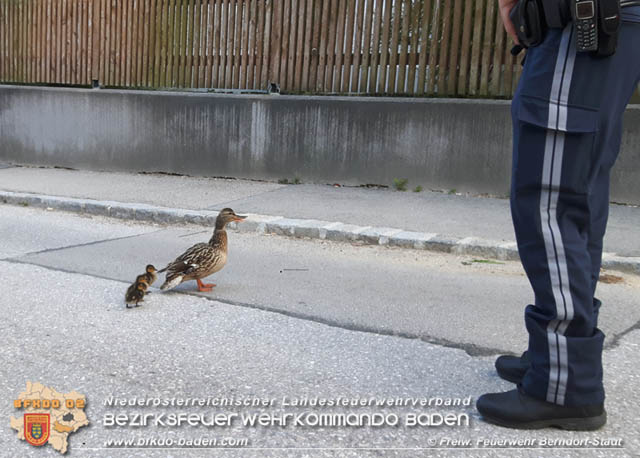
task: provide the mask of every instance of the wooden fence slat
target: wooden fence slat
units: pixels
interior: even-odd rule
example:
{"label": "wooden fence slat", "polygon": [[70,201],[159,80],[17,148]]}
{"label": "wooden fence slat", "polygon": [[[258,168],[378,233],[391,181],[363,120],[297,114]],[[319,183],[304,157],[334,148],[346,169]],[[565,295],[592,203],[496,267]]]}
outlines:
{"label": "wooden fence slat", "polygon": [[[91,27],[92,25],[91,34],[91,50],[90,54],[91,58],[91,71],[90,80],[93,82],[99,80],[99,51],[100,35],[101,31],[100,26],[100,0],[91,0]],[[132,44],[132,52],[135,52],[135,40]],[[134,12],[134,18],[137,17]],[[135,27],[135,20],[134,25]]]}
{"label": "wooden fence slat", "polygon": [[434,0],[433,7],[431,25],[431,41],[430,41],[427,78],[427,88],[426,92],[431,95],[435,93],[436,77],[438,71],[437,67],[438,61],[438,56],[440,32],[441,12],[442,5],[440,0]]}
{"label": "wooden fence slat", "polygon": [[336,35],[334,75],[333,76],[330,90],[333,92],[340,92],[342,81],[342,68],[344,56],[344,44],[346,21],[346,2],[342,0],[339,0],[337,19],[336,24],[337,28]]}
{"label": "wooden fence slat", "polygon": [[235,33],[235,26],[236,6],[237,0],[230,0],[229,3],[228,22],[227,27],[226,57],[225,80],[225,88],[230,89],[232,88],[233,81],[234,59]]}
{"label": "wooden fence slat", "polygon": [[221,0],[216,0],[215,4],[214,23],[213,49],[212,74],[212,81],[211,85],[214,89],[219,87],[219,73],[221,54],[220,56],[221,39],[222,27],[221,23],[222,17],[222,4]]}
{"label": "wooden fence slat", "polygon": [[6,2],[0,1],[0,82],[6,81],[5,70],[6,72],[5,51],[7,46],[6,37],[5,39],[6,27],[5,19],[6,17],[6,11],[5,13]]}
{"label": "wooden fence slat", "polygon": [[21,39],[23,76],[22,81],[25,82],[29,82],[30,75],[29,74],[29,48],[30,44],[29,35],[30,30],[29,25],[29,12],[30,2],[24,1],[22,8],[23,12],[22,19],[22,37]]}
{"label": "wooden fence slat", "polygon": [[176,0],[174,4],[173,22],[173,26],[171,38],[171,59],[172,65],[167,78],[169,80],[172,87],[179,87],[179,77],[181,65],[181,48],[180,44],[182,35],[181,31],[182,19],[182,8],[183,0]]}
{"label": "wooden fence slat", "polygon": [[136,53],[136,63],[135,65],[136,69],[135,78],[137,87],[141,87],[144,86],[143,75],[144,75],[145,55],[144,41],[145,33],[145,25],[147,24],[146,15],[146,0],[137,0],[138,11],[136,39],[137,46]]}
{"label": "wooden fence slat", "polygon": [[6,5],[6,2],[0,2],[0,82],[6,81],[5,70],[6,72],[5,52],[7,45],[5,34],[6,32],[6,21],[5,23],[6,13],[5,9]]}
{"label": "wooden fence slat", "polygon": [[125,51],[123,54],[124,65],[123,63],[123,84],[128,87],[130,87],[132,82],[132,64],[133,52],[132,48],[133,22],[134,19],[133,14],[133,1],[130,0],[125,3],[126,9],[122,12],[125,16],[125,21],[123,21],[123,29],[126,34]]}
{"label": "wooden fence slat", "polygon": [[271,39],[271,20],[273,5],[272,0],[265,0],[266,4],[264,10],[264,19],[262,22],[264,26],[263,42],[261,54],[261,67],[260,88],[265,89],[267,88],[269,73],[270,45]]}
{"label": "wooden fence slat", "polygon": [[381,30],[383,12],[382,11],[382,0],[371,0],[371,6],[374,16],[374,22],[371,41],[371,58],[368,83],[367,88],[367,93],[371,93],[376,92],[376,89],[379,76],[379,66],[381,49],[380,44],[381,38],[380,34]]}
{"label": "wooden fence slat", "polygon": [[82,56],[81,67],[82,71],[81,76],[81,84],[85,85],[89,84],[90,67],[89,50],[90,45],[89,38],[89,26],[90,22],[89,17],[89,8],[91,0],[82,0],[82,11],[83,15],[82,24],[82,51],[81,58]]}
{"label": "wooden fence slat", "polygon": [[6,11],[7,15],[6,26],[6,42],[7,50],[6,54],[7,76],[7,81],[11,82],[14,81],[13,73],[14,69],[13,60],[13,55],[12,51],[13,47],[12,22],[13,8],[14,6],[12,2],[7,2]]}
{"label": "wooden fence slat", "polygon": [[398,74],[397,93],[406,93],[405,81],[406,73],[406,68],[408,57],[409,34],[411,15],[411,0],[405,0],[401,3],[404,3],[402,23],[402,30],[400,42],[400,52],[398,62]]}
{"label": "wooden fence slat", "polygon": [[333,84],[335,72],[334,66],[336,54],[336,35],[337,31],[338,7],[339,0],[326,0],[329,4],[328,33],[326,52],[326,69],[324,73],[324,80],[323,85],[324,91],[333,92]]}
{"label": "wooden fence slat", "polygon": [[[82,11],[84,0],[77,0],[76,13],[77,15],[74,23],[76,46],[76,52],[73,57],[75,64],[75,80],[74,84],[81,84],[82,76],[82,43],[83,21],[83,11]],[[118,69],[120,67],[119,62],[116,64]]]}
{"label": "wooden fence slat", "polygon": [[247,88],[252,90],[255,89],[256,61],[257,52],[258,48],[258,44],[256,39],[257,35],[257,31],[258,9],[257,0],[250,0],[250,14],[249,33],[248,52],[249,54],[248,58],[247,81]]}
{"label": "wooden fence slat", "polygon": [[281,41],[280,70],[278,78],[278,81],[282,89],[286,90],[288,57],[290,20],[289,20],[291,8],[290,7],[291,0],[283,0],[283,6],[282,29]]}
{"label": "wooden fence slat", "polygon": [[351,78],[351,69],[353,57],[355,16],[356,12],[355,13],[356,0],[348,2],[346,23],[345,32],[345,49],[343,61],[343,66],[344,70],[342,79],[341,92],[348,92]]}
{"label": "wooden fence slat", "polygon": [[311,51],[309,67],[309,90],[315,93],[317,82],[317,73],[319,58],[319,52],[318,52],[320,44],[322,6],[323,0],[315,0],[312,10],[313,24],[313,28],[311,34]]}
{"label": "wooden fence slat", "polygon": [[205,61],[206,57],[206,52],[205,45],[203,45],[203,40],[206,40],[206,28],[203,29],[203,22],[206,18],[206,13],[203,9],[203,0],[196,0],[196,16],[194,26],[194,68],[193,87],[199,88],[203,87],[203,80],[202,82]]}
{"label": "wooden fence slat", "polygon": [[242,27],[241,54],[241,58],[238,89],[247,89],[249,53],[249,38],[250,16],[251,13],[250,8],[251,4],[250,0],[242,0],[242,22],[241,20]]}
{"label": "wooden fence slat", "polygon": [[201,87],[207,88],[211,88],[211,72],[212,62],[213,26],[215,4],[213,0],[205,0],[203,15],[207,15],[203,19],[205,26],[204,30],[205,38],[203,41],[203,57],[205,61],[203,68],[203,75],[201,81]]}
{"label": "wooden fence slat", "polygon": [[19,3],[20,9],[19,38],[20,67],[20,81],[25,82],[27,78],[26,75],[27,71],[26,70],[26,16],[27,12],[26,3],[24,0]]}
{"label": "wooden fence slat", "polygon": [[14,2],[12,16],[12,49],[14,70],[13,71],[13,81],[19,82],[20,78],[19,55],[19,47],[20,43],[19,32],[20,29],[19,24],[19,4],[16,2]]}
{"label": "wooden fence slat", "polygon": [[423,4],[422,18],[420,37],[420,55],[418,61],[418,86],[417,93],[423,95],[426,91],[426,79],[428,56],[430,27],[432,8],[431,0],[426,0]]}
{"label": "wooden fence slat", "polygon": [[[107,85],[113,86],[117,84],[115,77],[116,71],[116,58],[117,36],[117,24],[116,20],[117,8],[117,0],[111,0],[111,3],[109,13],[108,34],[109,34],[107,43],[108,49],[108,74]],[[75,39],[72,39],[72,46],[75,46]],[[148,16],[148,11],[145,15]],[[145,37],[146,39],[146,32]]]}
{"label": "wooden fence slat", "polygon": [[469,74],[471,59],[471,51],[472,45],[471,41],[472,27],[472,16],[475,8],[473,3],[468,0],[464,2],[464,12],[463,33],[461,42],[460,59],[458,79],[458,92],[466,94],[468,89],[469,81]]}
{"label": "wooden fence slat", "polygon": [[8,76],[7,80],[11,82],[15,81],[13,73],[15,67],[13,63],[13,34],[12,36],[13,9],[15,5],[11,2],[7,2],[7,13],[8,17],[7,22],[7,56]]}
{"label": "wooden fence slat", "polygon": [[[37,24],[38,16],[38,12],[37,10],[39,1],[30,2],[31,8],[30,15],[31,13],[31,82],[36,83],[38,82],[37,77],[37,72],[38,62],[37,57],[38,35],[38,29]],[[2,50],[0,45],[0,64],[1,66],[2,54]],[[0,24],[2,24],[2,20],[0,18]],[[2,36],[0,32],[0,40]],[[2,8],[0,5],[0,11]],[[1,75],[1,69],[0,72]]]}
{"label": "wooden fence slat", "polygon": [[[38,16],[37,7],[38,1],[30,2],[30,44],[30,82],[37,83],[37,68],[38,64],[37,55],[38,37],[37,22]],[[2,65],[2,47],[0,44],[0,68]],[[0,70],[0,81],[2,78],[2,70]],[[0,19],[0,27],[2,27],[2,19]],[[0,31],[0,42],[2,39],[2,34]],[[0,4],[0,16],[1,14],[2,7]]]}
{"label": "wooden fence slat", "polygon": [[275,83],[279,84],[280,60],[282,33],[282,20],[283,4],[284,0],[273,0],[272,16],[271,21],[271,43],[270,56],[271,66],[269,74],[269,81]]}
{"label": "wooden fence slat", "polygon": [[320,92],[325,90],[325,75],[327,71],[327,56],[329,24],[329,14],[330,0],[325,0],[321,2],[322,6],[320,17],[315,18],[316,21],[320,21],[320,39],[318,48],[318,65],[317,70],[315,92]]}
{"label": "wooden fence slat", "polygon": [[131,38],[130,59],[129,65],[130,65],[130,84],[133,88],[139,86],[137,75],[138,71],[138,35],[139,31],[138,28],[140,12],[139,6],[140,0],[131,0],[131,27],[130,34]]}
{"label": "wooden fence slat", "polygon": [[158,69],[159,71],[159,49],[157,49],[160,24],[158,19],[160,7],[159,3],[163,0],[151,0],[150,7],[150,15],[145,19],[149,24],[148,47],[148,53],[146,85],[154,88]]}
{"label": "wooden fence slat", "polygon": [[485,8],[485,0],[475,0],[475,14],[473,32],[471,60],[471,65],[469,75],[469,95],[477,95],[479,83],[479,71],[481,54],[482,36],[483,12]]}
{"label": "wooden fence slat", "polygon": [[179,45],[178,49],[179,57],[179,64],[177,67],[177,87],[185,87],[186,52],[188,10],[188,0],[184,0],[180,2],[180,12]]}
{"label": "wooden fence slat", "polygon": [[213,14],[213,0],[204,0],[202,15],[202,21],[201,52],[201,67],[199,87],[204,88],[210,88],[210,73],[212,61],[211,50],[212,46]]}
{"label": "wooden fence slat", "polygon": [[55,75],[53,71],[55,67],[54,66],[53,58],[54,60],[52,43],[53,37],[53,23],[52,0],[47,0],[46,21],[45,27],[47,31],[46,46],[46,51],[47,55],[46,62],[46,82],[50,83],[54,81]]}
{"label": "wooden fence slat", "polygon": [[217,44],[218,51],[217,52],[218,59],[217,70],[217,76],[213,75],[216,79],[216,87],[220,88],[224,88],[224,82],[226,59],[227,22],[228,18],[228,0],[223,0],[219,5],[219,25],[220,29]]}
{"label": "wooden fence slat", "polygon": [[361,57],[363,50],[363,46],[362,42],[363,36],[363,25],[365,0],[358,0],[354,30],[354,37],[353,50],[354,52],[352,62],[352,76],[349,85],[349,92],[358,92],[360,85],[359,76],[360,78],[360,69]]}
{"label": "wooden fence slat", "polygon": [[[76,54],[72,57],[74,58],[76,75],[74,84],[81,84],[82,78],[82,44],[83,22],[83,0],[77,0],[77,4],[76,11],[77,16],[74,24],[76,32],[75,38],[76,40]],[[116,68],[120,68],[119,61]]]}
{"label": "wooden fence slat", "polygon": [[297,11],[293,14],[296,14],[296,34],[293,36],[295,45],[293,47],[293,51],[295,55],[295,62],[291,72],[292,76],[292,81],[290,86],[293,91],[298,92],[301,90],[302,78],[302,71],[304,59],[305,22],[306,4],[306,0],[297,0]]}
{"label": "wooden fence slat", "polygon": [[371,36],[373,28],[373,23],[374,19],[373,14],[373,8],[374,0],[369,0],[365,2],[366,12],[364,21],[363,42],[363,54],[361,67],[358,76],[358,80],[360,84],[358,88],[358,92],[368,92],[369,84],[369,68],[371,60]]}
{"label": "wooden fence slat", "polygon": [[288,35],[289,42],[288,45],[287,74],[286,88],[288,91],[293,90],[295,73],[296,53],[296,36],[298,29],[298,0],[291,0],[291,8],[289,16],[290,18],[290,27]]}
{"label": "wooden fence slat", "polygon": [[398,58],[398,49],[401,19],[402,15],[402,0],[396,0],[394,5],[393,20],[391,39],[389,65],[389,69],[388,92],[395,94]]}
{"label": "wooden fence slat", "polygon": [[18,0],[17,36],[17,40],[18,70],[18,81],[24,82],[25,78],[25,74],[24,55],[25,54],[24,47],[25,42],[24,37],[24,32],[25,28],[24,23],[25,14],[24,7],[24,1]]}
{"label": "wooden fence slat", "polygon": [[93,48],[96,50],[97,70],[97,74],[96,78],[100,85],[104,84],[104,70],[105,38],[106,34],[105,27],[105,0],[97,0],[99,3],[99,32],[97,35],[98,44]]}
{"label": "wooden fence slat", "polygon": [[[125,0],[119,0],[116,2],[115,21],[115,31],[114,36],[115,40],[114,55],[114,63],[115,67],[114,76],[114,85],[118,86],[122,86],[121,75],[121,56],[123,48],[122,43],[122,13],[125,5]],[[150,87],[152,84],[147,83]]]}
{"label": "wooden fence slat", "polygon": [[463,0],[456,0],[453,9],[453,20],[451,36],[448,77],[447,82],[447,94],[453,95],[457,93],[458,73],[458,65],[460,46],[460,40],[462,28],[462,16]]}
{"label": "wooden fence slat", "polygon": [[[82,77],[82,37],[83,23],[82,12],[83,0],[77,0],[77,4],[76,11],[77,15],[75,25],[76,33],[75,37],[76,43],[76,52],[74,56],[75,64],[75,84],[80,84]],[[116,63],[116,70],[119,71],[121,67],[119,60]],[[120,36],[120,33],[117,33],[117,36]]]}
{"label": "wooden fence slat", "polygon": [[232,84],[231,88],[239,88],[242,57],[242,41],[243,33],[242,29],[243,11],[243,6],[244,0],[237,0],[236,2],[234,28],[234,64],[233,69]]}
{"label": "wooden fence slat", "polygon": [[411,38],[410,42],[407,80],[407,87],[406,91],[411,94],[414,94],[416,90],[416,68],[418,57],[418,45],[420,22],[421,6],[419,2],[415,2],[412,7],[411,12]]}
{"label": "wooden fence slat", "polygon": [[482,97],[488,95],[489,76],[491,69],[491,64],[493,56],[493,43],[495,23],[496,16],[495,11],[495,2],[491,1],[486,4],[484,34],[483,43],[481,65],[480,88],[479,93]]}
{"label": "wooden fence slat", "polygon": [[111,78],[110,74],[111,70],[111,34],[112,28],[111,24],[113,0],[104,0],[105,4],[104,44],[103,61],[103,69],[104,73],[103,84],[106,86],[110,84]]}
{"label": "wooden fence slat", "polygon": [[382,31],[380,67],[380,76],[376,85],[376,93],[387,93],[388,77],[388,72],[387,68],[389,61],[391,49],[390,44],[390,39],[392,23],[391,20],[392,2],[387,0],[384,3],[384,15]]}
{"label": "wooden fence slat", "polygon": [[503,71],[504,55],[502,51],[504,49],[505,41],[505,31],[500,18],[499,7],[496,10],[497,19],[496,17],[496,24],[494,41],[495,46],[492,73],[491,77],[490,90],[491,94],[495,97],[504,94],[501,90],[501,75]]}
{"label": "wooden fence slat", "polygon": [[451,29],[452,1],[450,0],[445,2],[442,11],[442,37],[440,43],[440,48],[438,68],[438,88],[437,93],[440,94],[447,95],[447,78],[449,74],[449,64],[448,60]]}

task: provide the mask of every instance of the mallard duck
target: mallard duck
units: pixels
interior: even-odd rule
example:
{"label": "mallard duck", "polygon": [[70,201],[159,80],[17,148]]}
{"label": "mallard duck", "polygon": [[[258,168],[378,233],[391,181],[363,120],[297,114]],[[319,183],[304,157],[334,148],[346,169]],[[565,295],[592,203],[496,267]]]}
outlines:
{"label": "mallard duck", "polygon": [[125,295],[125,299],[126,307],[130,309],[132,305],[138,306],[140,301],[142,302],[146,293],[147,285],[145,282],[136,282],[129,287]]}
{"label": "mallard duck", "polygon": [[227,234],[225,228],[229,222],[242,222],[246,217],[237,215],[231,208],[225,208],[217,215],[215,229],[211,238],[208,243],[199,243],[191,247],[158,273],[167,271],[166,279],[160,290],[167,290],[175,287],[183,282],[196,279],[199,292],[210,292],[216,284],[205,284],[200,280],[219,271],[225,266],[227,259]]}

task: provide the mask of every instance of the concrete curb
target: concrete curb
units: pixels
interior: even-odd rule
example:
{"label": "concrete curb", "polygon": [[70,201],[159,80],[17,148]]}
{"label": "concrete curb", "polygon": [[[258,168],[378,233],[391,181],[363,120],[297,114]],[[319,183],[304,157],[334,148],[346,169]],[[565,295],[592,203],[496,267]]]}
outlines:
{"label": "concrete curb", "polygon": [[[395,228],[362,226],[326,221],[302,219],[291,219],[280,216],[249,214],[246,220],[240,225],[231,224],[230,228],[238,231],[280,235],[289,237],[318,239],[342,242],[355,242],[364,244],[433,251],[501,260],[519,260],[516,243],[483,239],[474,237],[456,238],[434,233],[411,232]],[[18,206],[29,206],[111,217],[128,220],[145,221],[164,224],[187,223],[212,227],[219,212],[213,211],[180,209],[141,204],[53,196],[5,191],[0,191],[0,202]],[[607,252],[603,256],[603,268],[638,274],[640,274],[640,257],[626,257]]]}

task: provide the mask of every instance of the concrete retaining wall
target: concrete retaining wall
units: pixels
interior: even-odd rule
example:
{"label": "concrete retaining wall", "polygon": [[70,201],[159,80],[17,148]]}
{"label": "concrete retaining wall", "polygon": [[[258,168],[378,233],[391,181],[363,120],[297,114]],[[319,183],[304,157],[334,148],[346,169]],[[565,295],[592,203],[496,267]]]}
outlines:
{"label": "concrete retaining wall", "polygon": [[[305,182],[336,182],[348,184],[391,184],[394,178],[408,178],[410,186],[506,195],[509,187],[511,138],[509,103],[504,101],[427,99],[234,95],[0,86],[0,161],[99,170],[158,171],[197,175],[271,179],[298,177]],[[640,106],[633,106],[627,111],[622,152],[613,175],[612,200],[640,205]]]}

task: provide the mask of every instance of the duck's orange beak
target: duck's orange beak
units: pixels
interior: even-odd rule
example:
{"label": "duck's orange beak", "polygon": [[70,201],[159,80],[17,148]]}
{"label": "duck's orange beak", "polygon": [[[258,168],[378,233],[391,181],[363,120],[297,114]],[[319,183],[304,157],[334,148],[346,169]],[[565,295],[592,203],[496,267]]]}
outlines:
{"label": "duck's orange beak", "polygon": [[245,218],[246,220],[247,216],[235,215],[234,220],[236,222],[242,222]]}

